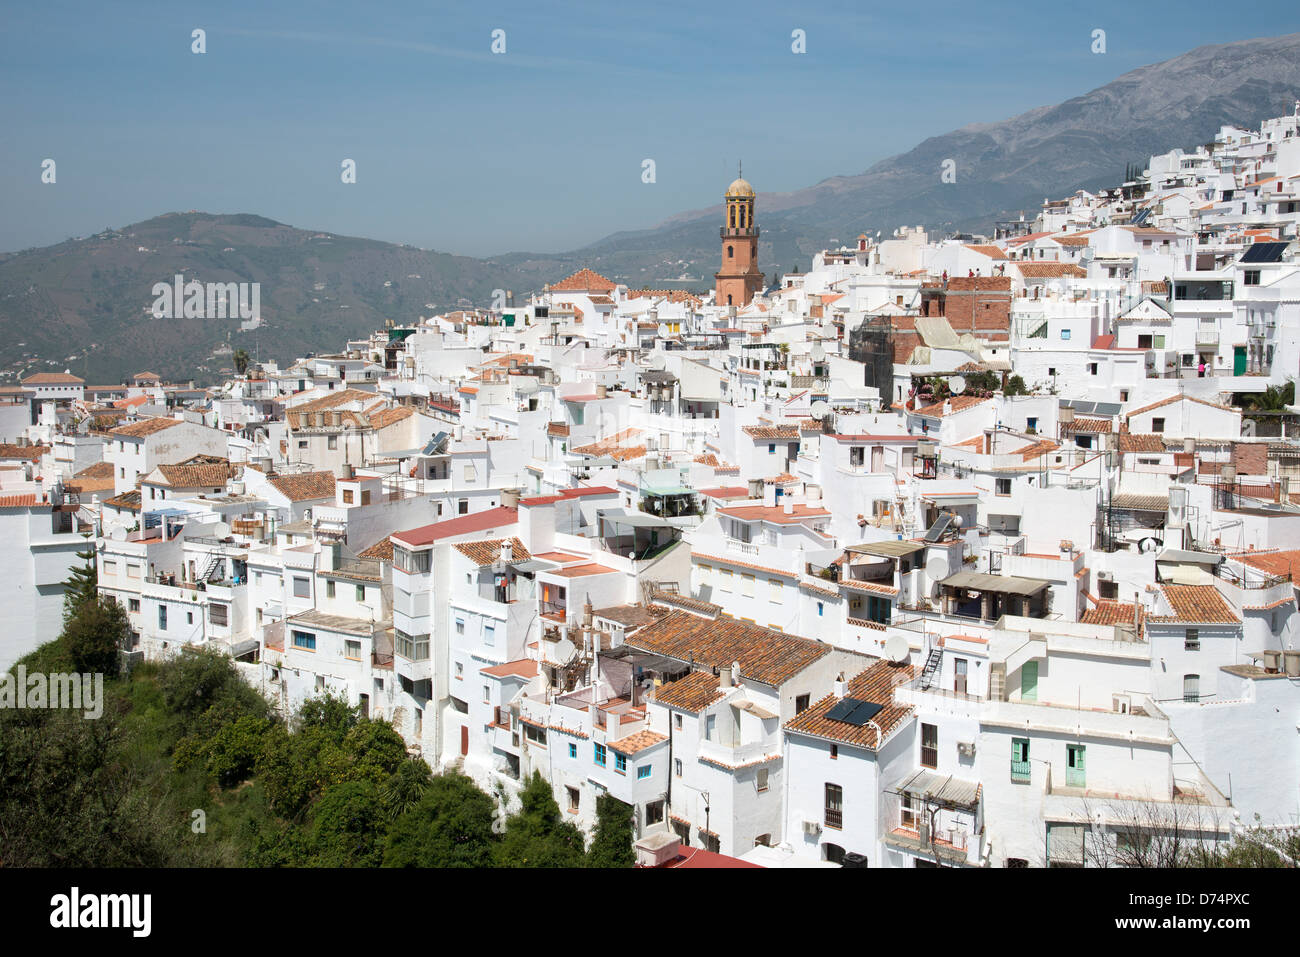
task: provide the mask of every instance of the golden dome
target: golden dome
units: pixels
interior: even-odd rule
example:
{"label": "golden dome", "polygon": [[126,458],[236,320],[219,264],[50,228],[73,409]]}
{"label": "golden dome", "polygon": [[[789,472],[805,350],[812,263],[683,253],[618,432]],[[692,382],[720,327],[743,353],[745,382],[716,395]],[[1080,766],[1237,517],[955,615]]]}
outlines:
{"label": "golden dome", "polygon": [[742,178],[737,178],[729,186],[725,194],[725,198],[754,198],[756,194],[753,188],[747,181]]}

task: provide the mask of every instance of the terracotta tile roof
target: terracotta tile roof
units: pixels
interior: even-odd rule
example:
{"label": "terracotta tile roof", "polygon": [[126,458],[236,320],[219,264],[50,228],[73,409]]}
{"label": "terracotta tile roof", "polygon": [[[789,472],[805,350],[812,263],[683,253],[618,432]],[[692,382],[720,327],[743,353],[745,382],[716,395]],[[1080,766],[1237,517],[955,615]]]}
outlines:
{"label": "terracotta tile roof", "polygon": [[[934,418],[941,418],[948,414],[953,414],[961,412],[991,400],[989,398],[965,395],[951,396],[948,400],[936,402],[913,410],[913,414]],[[950,403],[950,412],[944,412],[945,401]]]}
{"label": "terracotta tile roof", "polygon": [[296,502],[333,497],[335,493],[335,475],[329,471],[315,471],[302,473],[271,476],[268,483],[291,501]]}
{"label": "terracotta tile roof", "polygon": [[453,546],[479,567],[491,565],[500,560],[502,543],[508,541],[511,545],[512,563],[526,561],[532,557],[519,538],[515,537],[507,539],[502,538],[458,543]]}
{"label": "terracotta tile roof", "polygon": [[689,302],[698,305],[704,301],[697,295],[684,290],[666,290],[640,289],[638,290],[629,290],[626,295],[627,299],[644,298],[662,298],[672,302]]}
{"label": "terracotta tile roof", "polygon": [[1022,456],[1022,461],[1026,461],[1051,452],[1059,448],[1058,444],[1051,440],[1044,439],[1016,451]]}
{"label": "terracotta tile roof", "polygon": [[1162,453],[1166,451],[1162,437],[1154,434],[1148,434],[1121,432],[1119,436],[1119,450],[1124,453]]}
{"label": "terracotta tile roof", "polygon": [[482,674],[497,678],[514,677],[534,678],[538,673],[538,662],[533,659],[520,659],[490,667],[479,669]]}
{"label": "terracotta tile roof", "polygon": [[1171,616],[1150,616],[1152,622],[1236,624],[1241,620],[1213,585],[1180,585],[1166,584],[1161,586],[1165,599],[1173,611]]}
{"label": "terracotta tile roof", "polygon": [[112,498],[106,499],[103,503],[104,506],[131,511],[141,511],[141,495],[140,490],[136,489],[121,494]]}
{"label": "terracotta tile roof", "polygon": [[639,604],[633,605],[626,604],[593,610],[593,617],[616,621],[626,629],[640,627],[656,620],[664,613],[663,609],[655,608]]}
{"label": "terracotta tile roof", "polygon": [[568,437],[570,433],[570,426],[562,422],[549,422],[547,425],[547,436]]}
{"label": "terracotta tile roof", "polygon": [[1087,271],[1075,264],[1048,262],[1022,262],[1018,261],[1013,263],[1024,278],[1057,278],[1065,276],[1080,278],[1087,278]]}
{"label": "terracotta tile roof", "polygon": [[40,372],[20,380],[23,386],[34,385],[84,385],[85,380],[69,373]]}
{"label": "terracotta tile roof", "polygon": [[1113,429],[1113,422],[1108,418],[1076,417],[1069,427],[1069,431],[1095,434],[1110,433]]}
{"label": "terracotta tile roof", "polygon": [[607,293],[612,292],[617,286],[612,281],[588,268],[584,268],[550,286],[551,292],[564,291],[600,292]]}
{"label": "terracotta tile roof", "polygon": [[647,447],[643,444],[633,443],[633,439],[644,431],[637,428],[628,428],[604,439],[569,450],[574,453],[599,457],[608,455],[620,461],[641,457],[646,453]]}
{"label": "terracotta tile roof", "polygon": [[74,479],[112,479],[114,476],[114,467],[111,462],[105,462],[101,461],[93,464],[74,474]]}
{"label": "terracotta tile roof", "polygon": [[235,467],[227,463],[221,464],[209,463],[192,465],[184,464],[158,466],[158,469],[167,485],[177,488],[223,487],[234,473]]}
{"label": "terracotta tile roof", "polygon": [[1005,253],[1001,248],[994,245],[971,245],[967,244],[964,248],[996,260],[1004,260],[1008,258]]}
{"label": "terracotta tile roof", "polygon": [[616,569],[611,568],[594,563],[587,563],[580,565],[544,571],[544,574],[567,578],[574,578],[617,573]]}
{"label": "terracotta tile roof", "polygon": [[1069,234],[1071,235],[1052,236],[1052,240],[1062,246],[1079,247],[1087,246],[1092,241],[1083,234]]}
{"label": "terracotta tile roof", "polygon": [[690,596],[660,591],[655,591],[650,600],[657,605],[667,605],[682,608],[712,618],[718,618],[721,614],[721,606],[704,601]]}
{"label": "terracotta tile roof", "polygon": [[386,537],[357,554],[359,558],[368,559],[376,559],[383,562],[391,563],[393,560],[393,544],[390,538]]}
{"label": "terracotta tile roof", "polygon": [[1250,443],[1238,442],[1232,444],[1232,462],[1236,467],[1238,475],[1268,475],[1268,450],[1267,445],[1260,443]]}
{"label": "terracotta tile roof", "polygon": [[109,434],[114,436],[137,437],[146,437],[181,424],[180,420],[170,418],[158,417],[139,421],[112,429]]}
{"label": "terracotta tile roof", "polygon": [[[1103,599],[1098,602],[1096,607],[1085,610],[1079,619],[1080,623],[1098,625],[1133,624],[1135,619],[1135,605],[1131,603],[1123,603],[1115,600]],[[1139,624],[1142,619],[1141,607],[1139,604],[1138,618]]]}
{"label": "terracotta tile roof", "polygon": [[33,506],[38,504],[36,493],[18,493],[20,494],[0,495],[0,508]]}
{"label": "terracotta tile roof", "polygon": [[720,689],[720,678],[707,671],[695,671],[674,682],[665,683],[652,691],[652,698],[658,704],[697,713],[701,712],[725,696]]}
{"label": "terracotta tile roof", "polygon": [[[846,696],[882,705],[882,709],[871,719],[886,737],[911,713],[912,708],[894,705],[893,690],[895,686],[914,677],[916,670],[913,665],[879,661],[847,682]],[[859,726],[828,719],[826,715],[840,699],[832,693],[785,723],[785,730],[812,735],[874,750],[882,743],[876,727],[871,724]]]}
{"label": "terracotta tile roof", "polygon": [[375,393],[349,388],[341,390],[329,392],[312,400],[294,406],[289,411],[295,413],[325,411],[334,409],[340,406],[354,402],[373,402],[376,397]]}
{"label": "terracotta tile roof", "polygon": [[626,755],[632,755],[667,740],[669,736],[649,729],[646,729],[607,744],[610,749]]}
{"label": "terracotta tile roof", "polygon": [[675,612],[646,627],[627,639],[626,643],[647,651],[712,667],[729,666],[734,660],[740,663],[742,680],[750,679],[777,687],[832,651],[829,645],[731,619],[709,619],[683,612]]}
{"label": "terracotta tile roof", "polygon": [[376,429],[382,429],[404,420],[415,414],[413,409],[408,406],[398,406],[382,410],[369,416],[371,426]]}
{"label": "terracotta tile roof", "polygon": [[726,500],[737,499],[749,499],[749,493],[747,487],[737,486],[735,487],[723,487],[700,489],[699,494],[705,497],[710,498]]}
{"label": "terracotta tile roof", "polygon": [[749,426],[743,427],[743,431],[753,438],[762,440],[785,439],[800,439],[800,432],[797,425],[771,425],[767,426]]}
{"label": "terracotta tile roof", "polygon": [[1232,556],[1236,560],[1271,575],[1282,576],[1289,574],[1293,583],[1300,582],[1300,549],[1265,553],[1244,553]]}
{"label": "terracotta tile roof", "polygon": [[[42,445],[32,445],[22,446],[3,442],[0,446],[0,459],[16,459],[26,461],[39,461],[43,456],[45,452],[49,451],[49,447]],[[111,478],[113,474],[112,464],[107,463],[96,463],[102,465],[107,465],[108,473],[107,477]]]}

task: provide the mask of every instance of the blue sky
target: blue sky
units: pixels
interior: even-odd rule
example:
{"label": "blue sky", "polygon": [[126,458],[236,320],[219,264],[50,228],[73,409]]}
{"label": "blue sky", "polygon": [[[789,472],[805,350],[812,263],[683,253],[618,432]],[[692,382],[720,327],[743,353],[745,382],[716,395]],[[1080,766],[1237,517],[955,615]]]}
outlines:
{"label": "blue sky", "polygon": [[[1130,0],[1065,6],[957,2],[681,3],[613,0],[559,3],[176,2],[7,4],[0,18],[0,250],[43,245],[175,210],[258,213],[287,223],[473,255],[570,249],[623,229],[648,228],[672,213],[717,203],[740,158],[759,192],[799,189],[832,175],[855,173],[928,137],[973,122],[993,121],[1081,94],[1141,65],[1166,59],[1203,44],[1300,31],[1300,7],[1269,0],[1225,15],[1221,4],[1189,0],[1144,23]],[[1090,53],[1092,29],[1107,30],[1107,54]],[[191,30],[206,29],[207,53],[191,54]],[[57,162],[57,184],[40,184],[41,161]],[[339,182],[344,158],[357,162],[357,183]],[[490,53],[492,30],[506,31],[506,54]],[[790,52],[794,29],[806,31],[807,53]],[[641,183],[644,158],[656,160],[656,183]]]}

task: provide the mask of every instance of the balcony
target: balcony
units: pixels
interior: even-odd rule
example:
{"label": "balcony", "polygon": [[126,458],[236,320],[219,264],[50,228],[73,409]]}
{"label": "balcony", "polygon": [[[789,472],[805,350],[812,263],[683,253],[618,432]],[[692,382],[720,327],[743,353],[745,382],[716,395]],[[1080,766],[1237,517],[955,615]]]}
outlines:
{"label": "balcony", "polygon": [[732,538],[728,538],[726,543],[729,550],[744,554],[755,556],[759,555],[759,546],[755,543]]}
{"label": "balcony", "polygon": [[1219,344],[1219,332],[1215,329],[1198,329],[1195,338],[1197,349],[1217,349]]}
{"label": "balcony", "polygon": [[1027,760],[1022,761],[1012,760],[1010,770],[1010,778],[1013,783],[1030,783],[1031,779],[1031,763]]}

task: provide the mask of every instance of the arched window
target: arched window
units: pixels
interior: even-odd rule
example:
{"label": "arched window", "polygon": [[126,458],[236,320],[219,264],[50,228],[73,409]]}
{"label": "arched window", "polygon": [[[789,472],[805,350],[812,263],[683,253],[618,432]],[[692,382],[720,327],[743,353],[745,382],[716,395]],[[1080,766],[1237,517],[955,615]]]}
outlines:
{"label": "arched window", "polygon": [[737,204],[733,203],[728,203],[729,221],[729,225],[732,229],[736,227],[736,214]]}
{"label": "arched window", "polygon": [[727,304],[730,305],[732,304],[732,295],[728,293],[727,300]]}
{"label": "arched window", "polygon": [[727,248],[727,256],[729,259],[734,258],[734,247],[730,245]]}

